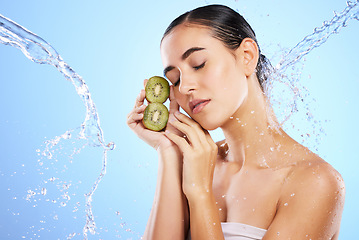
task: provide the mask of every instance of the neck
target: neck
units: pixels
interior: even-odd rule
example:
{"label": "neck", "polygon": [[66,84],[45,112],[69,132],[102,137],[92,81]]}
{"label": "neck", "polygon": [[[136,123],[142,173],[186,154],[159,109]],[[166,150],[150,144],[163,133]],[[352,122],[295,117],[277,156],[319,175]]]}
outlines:
{"label": "neck", "polygon": [[237,162],[243,166],[252,166],[262,168],[268,167],[268,165],[272,159],[274,159],[275,150],[280,146],[277,142],[276,139],[283,134],[283,131],[274,129],[270,124],[270,121],[267,110],[269,106],[263,93],[255,76],[251,75],[248,79],[248,93],[247,97],[230,119],[221,127],[225,136],[229,149],[228,160]]}

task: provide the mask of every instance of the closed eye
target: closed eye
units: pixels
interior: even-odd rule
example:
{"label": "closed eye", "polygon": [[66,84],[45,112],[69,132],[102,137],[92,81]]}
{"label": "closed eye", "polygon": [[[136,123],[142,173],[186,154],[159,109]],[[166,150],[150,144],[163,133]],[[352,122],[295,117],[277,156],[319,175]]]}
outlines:
{"label": "closed eye", "polygon": [[201,63],[203,64],[193,67],[195,70],[198,70],[204,67],[206,63],[206,62]]}
{"label": "closed eye", "polygon": [[[207,62],[203,62],[203,63],[197,66],[193,67],[195,70],[198,70],[204,67],[206,63]],[[180,79],[179,79],[172,85],[177,86],[178,86],[180,82]]]}

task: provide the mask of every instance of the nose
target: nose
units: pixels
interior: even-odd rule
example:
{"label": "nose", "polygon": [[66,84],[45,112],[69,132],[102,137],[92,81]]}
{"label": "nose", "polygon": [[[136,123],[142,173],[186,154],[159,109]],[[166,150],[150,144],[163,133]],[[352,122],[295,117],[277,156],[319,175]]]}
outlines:
{"label": "nose", "polygon": [[197,84],[195,80],[187,75],[186,76],[182,73],[181,73],[179,89],[179,92],[182,94],[189,94],[196,90],[197,86]]}

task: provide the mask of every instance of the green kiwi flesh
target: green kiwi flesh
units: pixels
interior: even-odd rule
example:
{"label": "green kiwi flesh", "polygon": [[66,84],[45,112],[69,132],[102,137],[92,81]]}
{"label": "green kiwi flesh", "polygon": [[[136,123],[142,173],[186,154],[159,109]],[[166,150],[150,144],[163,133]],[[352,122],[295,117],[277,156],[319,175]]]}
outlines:
{"label": "green kiwi flesh", "polygon": [[143,123],[146,128],[155,131],[161,131],[166,126],[168,119],[169,115],[167,107],[161,103],[149,103],[144,112]]}
{"label": "green kiwi flesh", "polygon": [[163,78],[158,76],[154,76],[149,79],[145,87],[146,97],[147,101],[153,103],[157,102],[158,103],[162,103],[166,101],[169,96],[170,90],[169,84],[167,80]]}

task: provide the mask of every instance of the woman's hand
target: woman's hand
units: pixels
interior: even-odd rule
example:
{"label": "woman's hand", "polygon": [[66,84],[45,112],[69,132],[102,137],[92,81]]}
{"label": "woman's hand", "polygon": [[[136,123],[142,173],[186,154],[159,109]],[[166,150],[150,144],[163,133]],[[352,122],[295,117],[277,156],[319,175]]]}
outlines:
{"label": "woman's hand", "polygon": [[[146,107],[144,103],[145,97],[145,91],[143,88],[138,96],[137,96],[134,107],[127,117],[127,124],[136,134],[140,138],[148,144],[157,150],[160,148],[163,150],[170,148],[176,148],[177,151],[179,151],[176,145],[172,142],[165,136],[164,132],[156,132],[145,128],[142,122],[144,115],[144,111]],[[170,115],[179,110],[179,106],[177,102],[174,97],[173,91],[173,87],[171,85],[170,90],[170,107],[169,111]],[[166,130],[175,134],[180,134],[172,127],[167,125]],[[143,81],[145,86],[148,80],[147,79]]]}
{"label": "woman's hand", "polygon": [[166,136],[178,146],[183,155],[183,190],[189,200],[193,196],[198,196],[202,194],[207,194],[212,191],[212,185],[215,162],[216,161],[218,148],[208,132],[201,127],[198,123],[185,115],[177,111],[170,118],[169,123],[185,135],[183,136],[166,131]]}

